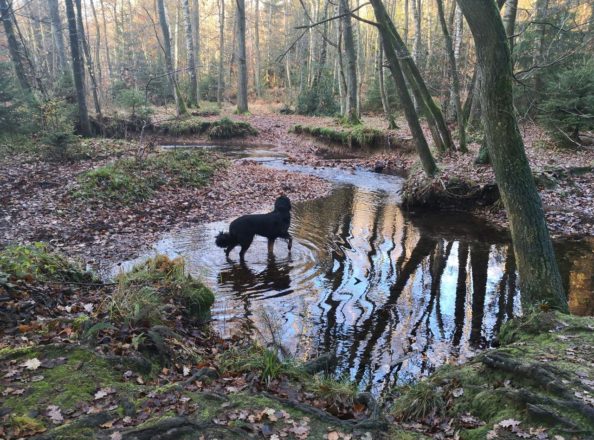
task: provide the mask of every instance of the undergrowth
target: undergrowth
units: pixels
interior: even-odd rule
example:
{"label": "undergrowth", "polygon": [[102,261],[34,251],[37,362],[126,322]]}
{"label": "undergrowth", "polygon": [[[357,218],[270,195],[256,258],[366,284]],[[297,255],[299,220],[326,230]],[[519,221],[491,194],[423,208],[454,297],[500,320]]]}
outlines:
{"label": "undergrowth", "polygon": [[195,150],[174,150],[150,156],[144,160],[129,158],[120,159],[108,165],[85,172],[79,176],[79,188],[75,191],[75,195],[87,199],[94,199],[127,204],[148,200],[158,188],[166,185],[172,187],[200,187],[206,184],[217,168],[223,166],[223,162],[212,157],[207,152]]}
{"label": "undergrowth", "polygon": [[250,135],[256,135],[257,131],[249,123],[240,121],[234,121],[226,117],[216,121],[205,121],[199,118],[193,117],[188,118],[167,120],[159,124],[159,129],[162,133],[177,136],[206,134],[211,139],[228,139],[238,137],[244,137]]}
{"label": "undergrowth", "polygon": [[5,273],[11,278],[16,280],[21,279],[28,281],[68,281],[79,282],[91,280],[93,278],[91,274],[59,254],[51,252],[48,246],[43,243],[36,243],[29,245],[10,245],[0,252],[0,273]]}
{"label": "undergrowth", "polygon": [[385,144],[386,139],[383,133],[379,130],[359,125],[348,126],[351,128],[340,130],[336,130],[331,128],[302,125],[296,125],[292,127],[290,131],[297,134],[307,134],[325,141],[336,143],[349,147],[368,148],[377,147]]}
{"label": "undergrowth", "polygon": [[200,282],[185,273],[185,264],[183,259],[179,258],[171,259],[163,255],[159,255],[137,266],[129,272],[121,274],[117,279],[118,284],[107,306],[111,322],[137,327],[149,327],[169,321],[172,308],[181,307],[185,315],[193,319],[201,319],[207,315],[214,300],[214,294]]}

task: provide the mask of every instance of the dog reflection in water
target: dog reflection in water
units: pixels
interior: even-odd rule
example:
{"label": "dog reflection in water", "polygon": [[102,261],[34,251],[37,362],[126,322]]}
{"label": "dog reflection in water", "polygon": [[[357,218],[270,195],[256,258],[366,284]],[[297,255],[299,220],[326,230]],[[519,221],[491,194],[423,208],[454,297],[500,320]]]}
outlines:
{"label": "dog reflection in water", "polygon": [[242,261],[256,234],[268,238],[268,249],[269,253],[273,252],[274,243],[277,238],[282,238],[288,240],[288,249],[291,250],[292,244],[292,238],[288,231],[291,219],[291,203],[288,197],[282,195],[276,199],[273,211],[265,214],[255,214],[242,216],[232,221],[229,228],[229,232],[220,232],[216,238],[215,243],[218,247],[224,248],[226,256],[238,245],[241,247],[239,255]]}
{"label": "dog reflection in water", "polygon": [[282,296],[291,293],[291,279],[290,275],[292,268],[290,261],[283,260],[278,263],[272,253],[268,256],[266,268],[259,272],[255,271],[243,261],[233,263],[219,272],[218,281],[223,285],[231,285],[234,291],[240,293],[247,293],[255,291],[264,290],[273,294],[273,297],[280,292]]}

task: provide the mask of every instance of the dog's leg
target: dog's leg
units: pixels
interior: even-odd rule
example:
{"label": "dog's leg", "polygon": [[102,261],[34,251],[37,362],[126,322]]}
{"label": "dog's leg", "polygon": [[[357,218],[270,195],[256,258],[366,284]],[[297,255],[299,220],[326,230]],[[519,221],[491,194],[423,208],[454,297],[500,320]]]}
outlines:
{"label": "dog's leg", "polygon": [[273,251],[275,239],[270,239],[269,237],[268,242],[268,252],[269,254],[273,254]]}
{"label": "dog's leg", "polygon": [[250,239],[246,239],[241,242],[240,241],[241,249],[239,255],[240,256],[240,260],[243,261],[244,260],[244,256],[246,252],[249,248],[253,240],[253,236],[252,236],[248,238]]}
{"label": "dog's leg", "polygon": [[292,244],[293,240],[291,235],[289,233],[288,235],[288,250],[290,251],[292,247]]}
{"label": "dog's leg", "polygon": [[231,246],[228,246],[225,251],[226,258],[227,256],[228,258],[231,251],[232,251],[235,246],[235,245]]}

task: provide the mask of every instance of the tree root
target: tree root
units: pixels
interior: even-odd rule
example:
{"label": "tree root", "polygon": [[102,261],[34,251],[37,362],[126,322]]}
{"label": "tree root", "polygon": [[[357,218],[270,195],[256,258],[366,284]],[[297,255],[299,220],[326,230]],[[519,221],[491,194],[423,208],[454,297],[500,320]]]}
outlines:
{"label": "tree root", "polygon": [[[543,411],[546,410],[538,405],[543,404],[563,408],[570,408],[581,414],[594,427],[594,409],[574,397],[574,393],[564,384],[554,376],[557,373],[551,372],[552,367],[542,365],[537,363],[525,364],[506,356],[501,353],[490,353],[483,356],[482,361],[484,364],[491,368],[502,370],[506,372],[521,376],[536,383],[541,386],[546,390],[560,397],[560,399],[555,399],[542,395],[535,394],[525,389],[517,391],[505,391],[509,394],[512,394],[513,399],[522,401],[528,405],[532,405],[534,411],[538,412],[539,408]],[[547,410],[550,414],[555,414]]]}
{"label": "tree root", "polygon": [[345,420],[341,419],[313,406],[297,401],[290,399],[282,398],[269,393],[263,393],[263,395],[284,405],[289,406],[300,411],[314,416],[329,423],[354,429],[383,430],[387,429],[388,425],[386,421],[378,419],[373,419],[369,418],[360,420]]}

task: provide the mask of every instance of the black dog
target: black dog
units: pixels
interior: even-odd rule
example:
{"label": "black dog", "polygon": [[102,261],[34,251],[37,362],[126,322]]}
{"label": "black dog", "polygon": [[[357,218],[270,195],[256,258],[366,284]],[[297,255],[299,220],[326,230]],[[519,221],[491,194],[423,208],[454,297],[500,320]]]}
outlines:
{"label": "black dog", "polygon": [[291,215],[290,217],[291,203],[287,196],[281,196],[276,199],[273,212],[264,214],[244,215],[231,222],[228,233],[220,232],[216,238],[215,242],[218,247],[225,248],[225,253],[227,257],[233,248],[238,245],[242,246],[239,254],[242,261],[246,252],[250,246],[255,235],[262,236],[268,238],[268,252],[272,253],[275,239],[279,238],[288,239],[288,249],[290,250],[292,246],[292,238],[288,231],[290,225]]}

